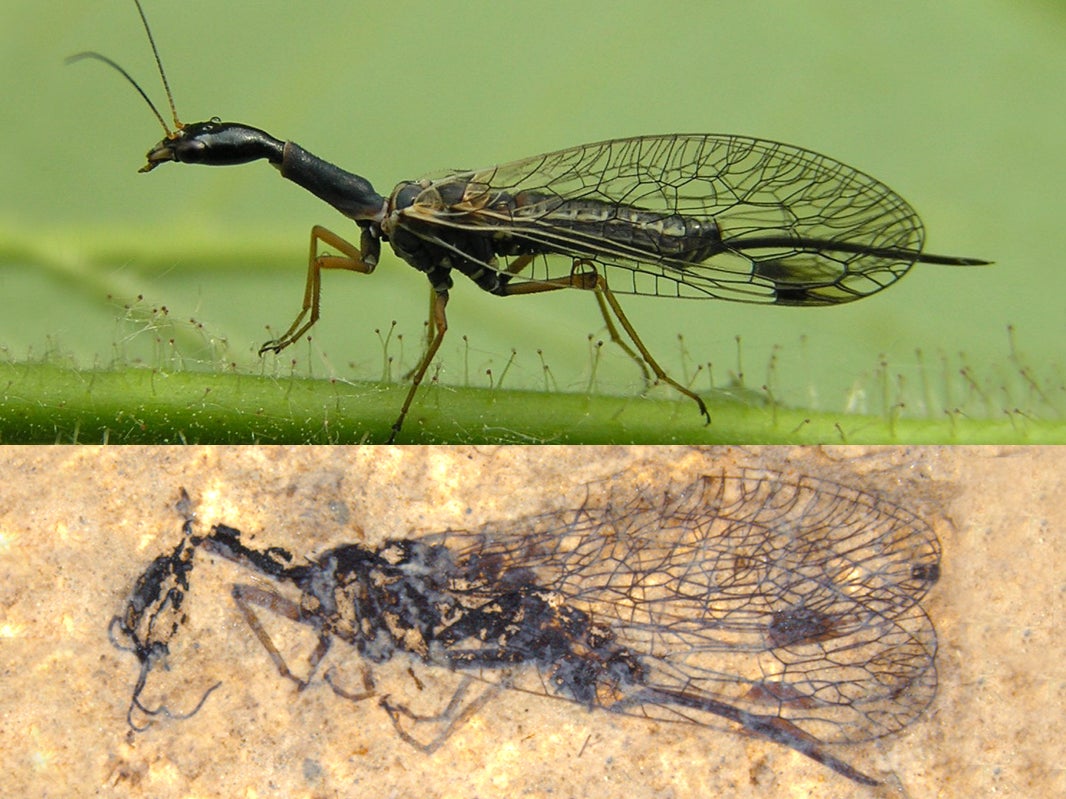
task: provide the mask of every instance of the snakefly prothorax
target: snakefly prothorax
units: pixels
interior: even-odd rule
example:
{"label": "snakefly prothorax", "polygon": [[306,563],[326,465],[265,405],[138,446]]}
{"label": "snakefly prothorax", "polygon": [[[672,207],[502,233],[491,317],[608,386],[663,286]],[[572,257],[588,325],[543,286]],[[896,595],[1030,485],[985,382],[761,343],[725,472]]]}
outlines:
{"label": "snakefly prothorax", "polygon": [[[911,206],[883,183],[840,162],[799,147],[740,136],[706,134],[643,136],[589,144],[478,170],[448,173],[401,183],[385,198],[367,180],[322,160],[291,141],[282,141],[255,127],[216,119],[187,125],[179,122],[159,56],[139,0],[135,0],[155,56],[173,114],[173,131],[135,81],[113,61],[93,51],[71,57],[100,59],[123,74],[151,106],[167,135],[147,153],[146,173],[166,161],[217,166],[267,160],[284,176],[327,202],[362,228],[359,247],[321,226],[313,227],[303,308],[285,333],[259,350],[279,352],[303,336],[318,321],[321,270],[341,269],[368,274],[376,268],[383,239],[406,262],[427,275],[432,291],[429,340],[392,432],[398,433],[416,392],[447,331],[446,306],[454,269],[491,294],[509,296],[575,288],[593,291],[611,337],[656,378],[694,400],[705,417],[710,418],[702,398],[666,374],[642,342],[617,301],[615,294],[723,300],[796,306],[825,306],[854,301],[878,292],[901,278],[915,262],[973,266],[988,261],[923,253],[924,226]],[[625,345],[614,320],[636,348]],[[340,254],[319,254],[322,243]]]}

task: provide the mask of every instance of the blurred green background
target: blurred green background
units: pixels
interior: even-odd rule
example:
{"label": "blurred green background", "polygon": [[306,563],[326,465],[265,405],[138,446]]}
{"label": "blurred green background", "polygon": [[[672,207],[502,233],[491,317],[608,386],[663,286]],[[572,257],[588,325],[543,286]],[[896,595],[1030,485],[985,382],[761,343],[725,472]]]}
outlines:
{"label": "blurred green background", "polygon": [[[671,132],[739,133],[797,144],[837,158],[884,181],[911,202],[925,221],[929,252],[992,258],[994,268],[916,267],[904,281],[881,295],[837,309],[797,309],[623,297],[624,306],[653,353],[676,376],[709,362],[718,387],[737,378],[737,336],[741,337],[745,384],[756,389],[770,379],[777,398],[812,409],[876,411],[904,387],[909,413],[934,415],[957,405],[973,416],[1016,409],[1053,419],[1063,408],[1066,277],[1061,176],[1065,174],[1066,4],[1058,2],[691,2],[382,3],[260,0],[254,3],[144,1],[183,121],[219,116],[263,128],[367,178],[385,195],[397,181],[444,168],[474,168],[604,138]],[[147,176],[136,172],[163,131],[121,76],[94,62],[63,66],[65,55],[95,49],[125,65],[160,106],[166,104],[134,5],[124,0],[51,4],[6,0],[1,15],[0,108],[0,347],[7,361],[59,360],[84,366],[139,363],[260,372],[289,367],[291,351],[301,374],[375,380],[383,375],[383,347],[375,330],[397,326],[388,354],[413,364],[427,308],[426,280],[388,252],[375,275],[328,274],[313,346],[298,345],[278,361],[258,359],[257,346],[291,321],[302,298],[309,227],[321,223],[358,241],[356,226],[261,163],[227,170],[165,165]],[[442,350],[440,382],[485,386],[517,352],[506,379],[514,389],[544,386],[543,357],[559,390],[584,390],[592,368],[588,335],[604,335],[593,299],[576,291],[505,300],[485,295],[459,275],[449,308],[450,334]],[[620,395],[641,390],[640,372],[615,348],[605,348],[595,374],[598,389]]]}

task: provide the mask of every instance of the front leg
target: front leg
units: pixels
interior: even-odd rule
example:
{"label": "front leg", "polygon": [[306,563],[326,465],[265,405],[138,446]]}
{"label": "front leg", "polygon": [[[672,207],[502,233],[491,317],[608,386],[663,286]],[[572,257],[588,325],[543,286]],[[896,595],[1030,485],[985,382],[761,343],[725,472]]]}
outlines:
{"label": "front leg", "polygon": [[309,671],[306,679],[299,678],[290,669],[253,609],[254,605],[294,621],[320,628],[320,623],[318,617],[310,617],[303,613],[299,605],[275,592],[248,585],[238,584],[233,586],[232,595],[246,622],[270,657],[281,676],[288,678],[296,684],[299,691],[306,689],[313,677],[321,661],[328,652],[331,642],[330,636],[320,630],[318,644],[309,657]]}
{"label": "front leg", "polygon": [[[317,225],[312,228],[310,236],[310,250],[304,299],[301,311],[285,333],[278,338],[264,343],[259,351],[260,356],[268,351],[279,352],[299,339],[318,321],[320,314],[320,272],[325,269],[342,269],[364,274],[371,274],[377,265],[380,252],[380,241],[364,228],[360,248],[327,229]],[[344,256],[318,254],[319,241],[339,250]]]}

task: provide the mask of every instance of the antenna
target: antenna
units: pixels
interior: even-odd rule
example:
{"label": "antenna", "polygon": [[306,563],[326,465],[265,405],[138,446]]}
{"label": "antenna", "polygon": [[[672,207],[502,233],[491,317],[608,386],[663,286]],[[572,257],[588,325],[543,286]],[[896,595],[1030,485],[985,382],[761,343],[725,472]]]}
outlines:
{"label": "antenna", "polygon": [[123,67],[110,58],[95,51],[84,51],[65,58],[65,63],[69,64],[82,60],[89,59],[101,61],[119,72],[137,91],[148,105],[163,128],[167,138],[172,139],[176,137],[177,131],[183,128],[184,124],[179,120],[171,91],[156,45],[143,9],[139,0],[134,0],[147,34],[172,113],[174,125],[173,131],[169,128],[160,112],[142,88]]}
{"label": "antenna", "polygon": [[147,35],[167,97],[172,113],[175,129],[179,130],[184,127],[178,117],[172,93],[168,82],[154,38],[145,14],[141,5],[140,0],[134,0]]}

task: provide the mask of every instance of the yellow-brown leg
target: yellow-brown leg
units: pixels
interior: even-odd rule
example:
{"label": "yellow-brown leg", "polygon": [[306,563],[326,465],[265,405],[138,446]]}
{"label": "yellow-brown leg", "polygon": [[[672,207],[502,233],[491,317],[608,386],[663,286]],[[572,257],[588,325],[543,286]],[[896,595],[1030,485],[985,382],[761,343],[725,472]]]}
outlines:
{"label": "yellow-brown leg", "polygon": [[[597,291],[595,295],[611,341],[625,352],[640,368],[646,384],[651,385],[651,379],[647,364],[626,342],[619,333],[611,317],[601,293]],[[535,260],[535,256],[526,255],[518,258],[510,263],[505,271],[511,274],[518,274]],[[592,272],[596,272],[595,265],[586,260],[579,260],[574,263],[575,270],[578,266],[585,266]],[[565,283],[563,287],[572,287],[572,284]]]}
{"label": "yellow-brown leg", "polygon": [[[588,261],[580,260],[575,262],[569,277],[507,284],[506,296],[537,293],[565,288],[575,288],[594,291],[598,304],[612,340],[620,346],[635,360],[651,369],[657,380],[668,384],[697,403],[700,413],[710,422],[709,413],[704,402],[696,393],[671,378],[652,356],[629,321],[606,281],[597,271],[594,264]],[[612,313],[640,353],[639,358],[621,338],[611,318]],[[519,270],[528,264],[528,260],[519,267]],[[578,271],[579,267],[585,267],[586,271]]]}
{"label": "yellow-brown leg", "polygon": [[[363,250],[325,228],[317,225],[311,229],[307,279],[302,309],[287,331],[279,338],[266,342],[259,350],[260,355],[271,350],[277,353],[299,339],[318,321],[320,314],[320,272],[325,269],[342,269],[365,274],[372,273],[377,264],[376,247],[371,247],[365,234]],[[319,241],[340,251],[344,256],[318,255]]]}
{"label": "yellow-brown leg", "polygon": [[429,327],[432,334],[422,358],[411,377],[412,382],[407,394],[399,415],[392,428],[391,434],[387,443],[392,443],[400,430],[411,405],[416,392],[439,348],[447,331],[447,322],[445,310],[448,299],[447,292],[435,293],[429,319]]}
{"label": "yellow-brown leg", "polygon": [[[441,294],[430,288],[430,306],[426,334],[426,343],[423,356],[416,366],[404,377],[412,381],[399,416],[393,426],[387,443],[392,443],[399,432],[411,405],[416,392],[440,346],[447,328],[445,309],[448,299],[447,293]],[[575,286],[573,275],[556,282],[545,283],[532,281],[513,285],[513,290],[508,294],[534,293]],[[518,258],[511,262],[505,271],[512,274],[519,272],[524,269],[532,262],[534,257],[526,255]],[[591,284],[578,286],[582,288],[594,288]],[[579,284],[585,277],[577,277]]]}
{"label": "yellow-brown leg", "polygon": [[[431,285],[429,288],[429,307],[428,322],[426,326],[423,345],[424,351],[430,347],[435,336],[434,323],[434,317],[437,293],[435,289]],[[420,362],[402,376],[404,380],[411,380],[420,367],[422,362]]]}

